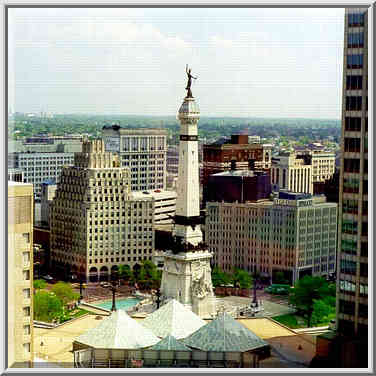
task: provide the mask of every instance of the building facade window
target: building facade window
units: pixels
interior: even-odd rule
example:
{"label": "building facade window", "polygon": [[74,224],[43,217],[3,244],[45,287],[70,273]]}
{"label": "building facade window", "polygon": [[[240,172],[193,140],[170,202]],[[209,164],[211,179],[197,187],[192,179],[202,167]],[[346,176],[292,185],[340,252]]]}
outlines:
{"label": "building facade window", "polygon": [[349,90],[360,90],[362,89],[362,85],[363,77],[361,76],[347,76],[346,79],[346,89]]}
{"label": "building facade window", "polygon": [[363,67],[363,54],[355,54],[353,55],[347,55],[347,68],[350,69],[359,69]]}
{"label": "building facade window", "polygon": [[360,96],[347,96],[346,99],[346,110],[349,111],[361,111],[362,109],[362,97]]}
{"label": "building facade window", "polygon": [[357,32],[351,33],[351,31],[348,35],[347,44],[348,48],[357,48],[364,47],[364,32]]}

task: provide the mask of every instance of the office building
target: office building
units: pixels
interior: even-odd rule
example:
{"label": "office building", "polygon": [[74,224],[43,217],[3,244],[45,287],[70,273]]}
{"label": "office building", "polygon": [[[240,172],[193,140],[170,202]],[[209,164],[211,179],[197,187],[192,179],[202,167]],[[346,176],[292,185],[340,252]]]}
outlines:
{"label": "office building", "polygon": [[204,204],[209,201],[216,202],[236,202],[243,203],[251,201],[256,201],[269,198],[272,192],[269,173],[262,171],[240,170],[231,170],[209,176],[207,185],[203,186],[204,196]]}
{"label": "office building", "polygon": [[63,166],[68,166],[73,165],[74,159],[74,153],[69,153],[61,152],[63,153],[47,152],[34,152],[26,153],[16,152],[18,153],[13,153],[8,156],[8,162],[15,168],[22,170],[24,174],[24,181],[33,184],[34,188],[34,194],[35,200],[39,201],[41,198],[42,183],[47,180],[51,179],[58,182]]}
{"label": "office building", "polygon": [[278,196],[272,200],[264,200],[254,203],[229,203],[211,202],[207,203],[206,229],[206,242],[214,256],[214,263],[225,271],[230,273],[235,267],[254,272],[258,272],[264,277],[272,277],[277,272],[282,272],[291,284],[305,275],[314,275],[327,276],[335,271],[337,236],[337,203],[327,203],[325,197],[285,192],[279,192]]}
{"label": "office building", "polygon": [[121,167],[126,167],[130,169],[131,173],[131,191],[138,191],[160,189],[166,189],[166,165],[167,143],[167,131],[163,129],[140,128],[128,129],[122,128],[118,125],[112,125],[103,127],[102,135],[105,143],[106,151],[118,153]]}
{"label": "office building", "polygon": [[271,145],[256,143],[249,143],[249,136],[245,134],[243,135],[232,135],[230,140],[226,139],[221,139],[212,144],[206,145],[203,146],[203,173],[202,182],[204,186],[206,184],[210,175],[233,169],[240,170],[249,169],[251,163],[252,169],[270,169],[271,165]]}
{"label": "office building", "polygon": [[[340,334],[349,337],[362,338],[366,341],[368,333],[368,212],[368,31],[368,17],[365,9],[354,9],[348,8],[345,13],[345,32],[343,86],[341,161],[339,200],[339,227],[337,293],[337,329]],[[361,355],[367,352],[358,353],[357,360],[361,362]],[[362,347],[354,345],[354,349]]]}
{"label": "office building", "polygon": [[24,173],[21,169],[15,168],[8,168],[8,181],[20,182],[24,182]]}
{"label": "office building", "polygon": [[154,202],[154,222],[155,226],[159,226],[170,225],[173,223],[176,209],[176,202],[177,194],[175,191],[161,190],[151,190],[149,191],[138,191],[130,193],[130,199],[135,200],[143,199],[146,197],[150,197]]}
{"label": "office building", "polygon": [[51,249],[51,256],[52,264],[64,279],[69,279],[71,275],[77,275],[81,278],[92,281],[108,280],[112,271],[116,271],[119,265],[126,264],[132,267],[144,260],[151,260],[154,248],[153,216],[154,210],[153,200],[149,197],[130,201],[130,173],[129,168],[119,167],[119,156],[106,151],[102,139],[89,142],[84,142],[82,152],[75,154],[74,166],[63,168],[54,199],[50,207]]}
{"label": "office building", "polygon": [[313,193],[313,179],[311,159],[310,155],[296,155],[295,153],[281,152],[279,155],[272,158],[271,175],[271,181],[273,190],[285,190],[298,193]]}
{"label": "office building", "polygon": [[8,284],[8,299],[7,303],[8,313],[8,367],[32,367],[33,357],[33,293],[33,191],[33,185],[16,182],[8,182]]}

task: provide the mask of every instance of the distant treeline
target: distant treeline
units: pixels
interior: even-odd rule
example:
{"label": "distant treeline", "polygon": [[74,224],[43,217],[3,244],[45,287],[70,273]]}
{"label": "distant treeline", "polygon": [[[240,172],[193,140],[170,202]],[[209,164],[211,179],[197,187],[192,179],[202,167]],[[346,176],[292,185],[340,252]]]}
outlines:
{"label": "distant treeline", "polygon": [[[15,138],[15,132],[17,137],[31,136],[43,133],[50,133],[54,135],[60,135],[78,133],[87,133],[95,137],[100,136],[104,125],[118,124],[122,127],[135,128],[166,128],[169,132],[171,143],[177,142],[179,129],[179,124],[175,116],[167,116],[163,117],[120,115],[96,115],[72,114],[56,115],[52,118],[42,117],[31,117],[24,114],[16,114],[9,121],[9,137]],[[340,120],[327,119],[281,118],[252,118],[212,117],[201,117],[199,124],[199,136],[208,140],[215,139],[223,136],[228,137],[232,134],[243,133],[269,138],[274,138],[282,136],[290,138],[306,137],[310,139],[324,139],[331,135],[337,143],[340,136]]]}

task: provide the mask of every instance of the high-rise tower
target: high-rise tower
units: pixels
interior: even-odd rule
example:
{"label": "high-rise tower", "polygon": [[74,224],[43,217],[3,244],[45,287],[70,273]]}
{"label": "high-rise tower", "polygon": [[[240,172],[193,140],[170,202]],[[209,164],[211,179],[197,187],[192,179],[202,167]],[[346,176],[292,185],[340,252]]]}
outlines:
{"label": "high-rise tower", "polygon": [[368,307],[368,31],[367,9],[348,8],[345,12],[344,68],[343,79],[341,163],[340,178],[339,205],[337,285],[337,321],[338,342],[337,350],[332,355],[332,359],[338,362],[339,367],[367,367]]}
{"label": "high-rise tower", "polygon": [[202,317],[212,317],[215,312],[215,306],[211,275],[210,260],[212,256],[202,243],[202,233],[200,228],[199,187],[198,140],[197,126],[200,113],[190,88],[192,78],[195,79],[187,68],[188,82],[186,89],[188,92],[178,112],[178,118],[181,124],[180,133],[179,156],[179,170],[177,188],[177,196],[174,235],[176,241],[173,251],[166,251],[161,287],[162,296],[164,300],[175,299]]}

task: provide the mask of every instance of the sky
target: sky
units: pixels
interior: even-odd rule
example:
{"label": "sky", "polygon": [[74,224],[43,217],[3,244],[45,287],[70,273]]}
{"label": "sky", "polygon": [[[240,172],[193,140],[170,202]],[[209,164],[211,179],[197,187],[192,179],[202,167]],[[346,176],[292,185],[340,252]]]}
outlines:
{"label": "sky", "polygon": [[10,8],[8,34],[9,42],[9,106],[12,111],[25,112],[76,113],[175,116],[186,93],[186,63],[192,68],[192,75],[199,77],[192,83],[192,91],[203,116],[319,118],[340,119],[341,105],[344,25],[344,8],[285,8],[219,8],[195,9],[131,8],[77,9],[69,8],[53,9],[41,8],[20,9]]}

